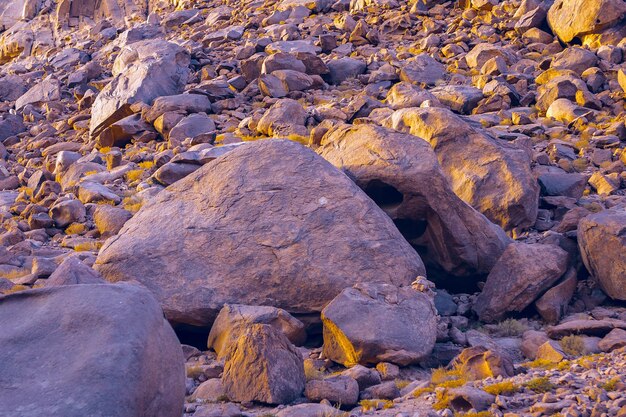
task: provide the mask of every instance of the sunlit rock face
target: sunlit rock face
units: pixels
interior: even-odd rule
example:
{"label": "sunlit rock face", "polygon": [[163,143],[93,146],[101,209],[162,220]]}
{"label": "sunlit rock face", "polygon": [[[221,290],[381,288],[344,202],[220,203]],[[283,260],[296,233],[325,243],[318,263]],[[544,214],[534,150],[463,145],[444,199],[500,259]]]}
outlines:
{"label": "sunlit rock face", "polygon": [[139,102],[150,104],[158,97],[178,94],[183,90],[188,78],[190,57],[187,51],[178,45],[162,40],[147,40],[134,43],[124,48],[115,61],[113,67],[114,78],[98,95],[93,104],[90,131],[91,135],[98,135],[104,128],[134,113],[128,108],[133,104]]}
{"label": "sunlit rock face", "polygon": [[548,12],[548,23],[553,32],[564,42],[570,42],[576,38],[581,38],[587,35],[601,34],[605,30],[623,23],[626,16],[626,3],[622,0],[557,0],[550,8]]}
{"label": "sunlit rock face", "polygon": [[530,168],[531,158],[529,150],[503,141],[498,141],[479,128],[470,125],[449,110],[442,108],[409,108],[396,111],[389,119],[387,123],[396,129],[422,138],[431,144],[454,191],[460,198],[474,207],[492,221],[507,230],[532,226],[536,221],[539,192],[539,188]]}

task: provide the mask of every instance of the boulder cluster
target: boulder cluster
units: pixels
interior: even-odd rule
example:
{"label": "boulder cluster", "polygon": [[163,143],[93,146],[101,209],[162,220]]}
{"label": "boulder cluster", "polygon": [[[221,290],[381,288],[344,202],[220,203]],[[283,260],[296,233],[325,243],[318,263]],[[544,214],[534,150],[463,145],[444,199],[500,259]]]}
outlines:
{"label": "boulder cluster", "polygon": [[0,417],[56,416],[61,417],[341,417],[367,415],[402,417],[626,416],[626,43],[626,0],[0,0]]}

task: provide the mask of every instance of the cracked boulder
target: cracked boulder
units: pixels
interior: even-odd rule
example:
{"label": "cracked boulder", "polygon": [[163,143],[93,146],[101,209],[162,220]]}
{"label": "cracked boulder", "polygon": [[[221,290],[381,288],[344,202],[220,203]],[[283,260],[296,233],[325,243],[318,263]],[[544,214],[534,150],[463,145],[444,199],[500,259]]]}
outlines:
{"label": "cracked boulder", "polygon": [[95,268],[109,281],[138,280],[152,290],[162,304],[167,318],[174,323],[209,326],[225,303],[274,306],[292,313],[317,313],[343,289],[362,282],[408,285],[419,275],[425,275],[424,266],[419,256],[398,231],[389,217],[346,176],[312,151],[294,142],[282,140],[261,140],[237,147],[162,191],[127,222],[117,236],[107,241],[96,260]]}
{"label": "cracked boulder", "polygon": [[418,248],[425,260],[433,262],[446,272],[458,276],[487,275],[510,241],[501,228],[495,225],[454,194],[432,148],[426,141],[409,134],[399,133],[382,127],[366,125],[344,125],[330,131],[323,137],[318,153],[350,177],[389,215],[408,241]]}
{"label": "cracked boulder", "polygon": [[173,43],[161,40],[152,40],[138,42],[128,45],[120,52],[113,65],[113,79],[97,96],[93,104],[90,125],[90,132],[91,136],[97,136],[106,128],[116,122],[135,113],[130,109],[131,105],[140,102],[151,105],[157,97],[174,95],[182,92],[188,79],[189,71],[190,55],[185,49]]}
{"label": "cracked boulder", "polygon": [[399,110],[393,113],[389,121],[393,128],[422,138],[431,144],[454,191],[461,199],[474,207],[492,221],[508,231],[517,228],[526,228],[534,225],[537,215],[539,188],[530,168],[531,158],[528,150],[507,142],[493,138],[481,129],[472,126],[448,110],[441,108],[410,108]]}

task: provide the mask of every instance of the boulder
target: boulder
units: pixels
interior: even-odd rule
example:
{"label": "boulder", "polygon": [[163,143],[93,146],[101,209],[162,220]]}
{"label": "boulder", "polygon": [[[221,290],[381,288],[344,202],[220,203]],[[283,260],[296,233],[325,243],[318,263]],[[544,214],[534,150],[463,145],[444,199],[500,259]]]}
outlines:
{"label": "boulder", "polygon": [[514,368],[512,363],[509,358],[496,351],[487,348],[483,346],[476,346],[465,349],[453,359],[449,366],[451,368],[460,369],[465,377],[470,380],[480,380],[490,377],[494,378],[498,377],[502,377],[506,378],[514,375]]}
{"label": "boulder", "polygon": [[624,347],[626,346],[626,330],[620,329],[614,329],[603,338],[598,342],[598,346],[602,351],[607,352]]}
{"label": "boulder", "polygon": [[100,285],[70,285],[24,291],[0,297],[0,352],[3,386],[9,388],[0,391],[1,414],[8,416],[34,417],[42,415],[72,417],[86,416],[103,417],[179,416],[183,407],[185,388],[185,371],[182,350],[175,334],[163,317],[160,307],[148,290],[127,284],[117,285],[104,284]]}
{"label": "boulder", "polygon": [[432,299],[428,294],[417,291],[409,286],[400,288],[386,284],[362,284],[344,290],[323,309],[322,314],[324,343],[323,352],[325,357],[347,366],[385,361],[403,365],[416,363],[431,353],[436,339],[437,316]]}
{"label": "boulder", "polygon": [[446,390],[445,395],[450,401],[450,408],[457,412],[459,414],[474,410],[482,412],[490,408],[491,405],[495,402],[496,396],[488,393],[478,388],[467,386],[456,388],[451,388]]}
{"label": "boulder", "polygon": [[268,109],[259,121],[257,129],[260,133],[269,136],[278,136],[290,133],[296,129],[305,129],[304,125],[306,121],[306,113],[301,104],[294,100],[285,98],[278,101]]}
{"label": "boulder", "polygon": [[376,282],[407,286],[419,275],[426,275],[421,259],[396,229],[392,221],[347,177],[312,151],[292,141],[280,140],[260,140],[237,147],[162,191],[127,222],[117,236],[104,244],[94,266],[109,281],[138,280],[152,290],[163,305],[166,315],[172,322],[206,326],[211,324],[224,304],[233,303],[276,306],[292,313],[317,313],[342,290],[359,282]]}
{"label": "boulder", "polygon": [[212,326],[207,342],[208,348],[215,350],[219,358],[224,356],[228,347],[236,342],[244,331],[248,327],[252,324],[266,324],[274,327],[284,333],[291,342],[296,345],[302,345],[306,339],[306,334],[304,324],[292,316],[284,310],[273,307],[265,306],[251,306],[231,304],[227,304],[221,310]]}
{"label": "boulder", "polygon": [[0,78],[0,101],[15,101],[27,91],[26,84],[21,76],[15,75],[7,75]]}
{"label": "boulder", "polygon": [[212,378],[202,383],[196,388],[191,397],[191,401],[210,402],[217,402],[222,401],[226,393],[221,379],[217,378]]}
{"label": "boulder", "polygon": [[562,361],[567,357],[561,346],[557,341],[552,340],[548,340],[538,347],[536,354],[536,359],[539,361],[551,363],[558,363]]}
{"label": "boulder", "polygon": [[304,394],[309,401],[315,402],[319,402],[323,400],[327,400],[335,404],[339,404],[342,406],[353,406],[358,402],[359,396],[359,386],[353,378],[343,375],[337,375],[318,380],[311,380],[306,383]]}
{"label": "boulder", "polygon": [[348,376],[357,381],[360,391],[361,391],[371,386],[377,385],[381,383],[381,376],[379,372],[375,369],[369,368],[358,364],[342,372],[341,374]]}
{"label": "boulder", "polygon": [[105,284],[106,282],[100,275],[90,267],[81,261],[75,256],[70,256],[65,259],[45,281],[45,286],[47,287],[67,285],[88,284]]}
{"label": "boulder", "polygon": [[328,62],[327,63],[329,71],[329,77],[330,83],[337,85],[348,79],[353,78],[365,72],[367,65],[364,61],[355,58],[343,57],[345,58],[334,59]]}
{"label": "boulder", "polygon": [[189,70],[190,57],[188,52],[183,48],[175,44],[162,40],[145,40],[128,45],[120,52],[113,65],[113,79],[97,96],[92,107],[92,115],[90,123],[90,134],[95,137],[105,128],[117,121],[132,114],[131,105],[138,102],[142,102],[151,105],[156,97],[173,95],[181,93],[187,81]]}
{"label": "boulder", "polygon": [[14,115],[9,114],[5,114],[0,117],[0,143],[4,142],[8,137],[14,136],[25,131],[26,127],[23,122],[21,117]]}
{"label": "boulder", "polygon": [[305,403],[284,408],[276,413],[276,417],[344,417],[348,416],[348,413],[342,411],[330,405],[318,403]]}
{"label": "boulder", "polygon": [[256,401],[271,404],[287,404],[300,397],[305,387],[305,376],[302,356],[282,332],[269,325],[261,324],[253,324],[247,328],[236,342],[228,347],[222,380],[227,395],[232,401],[243,402]]}
{"label": "boulder", "polygon": [[483,92],[479,89],[471,86],[459,85],[446,85],[434,88],[430,91],[436,98],[441,103],[453,111],[460,114],[470,114],[472,111],[484,97]]}
{"label": "boulder", "polygon": [[102,204],[97,206],[93,214],[94,223],[101,235],[114,235],[118,233],[126,222],[132,217],[132,213],[120,207],[114,207],[107,204]]}
{"label": "boulder", "polygon": [[60,82],[53,78],[46,78],[31,88],[16,100],[15,105],[16,110],[19,111],[29,104],[36,105],[50,102],[60,100],[61,98]]}
{"label": "boulder", "polygon": [[615,319],[607,318],[602,320],[584,319],[571,319],[554,326],[547,328],[547,333],[550,338],[557,339],[574,334],[581,334],[595,336],[604,336],[614,329],[619,329],[626,330],[626,321]]}
{"label": "boulder", "polygon": [[556,0],[549,9],[547,18],[549,26],[556,35],[564,42],[570,42],[575,38],[588,34],[597,33],[603,30],[611,27],[623,20],[626,14],[626,3],[622,0]]}
{"label": "boulder", "polygon": [[559,283],[542,295],[535,303],[535,307],[545,321],[553,324],[557,323],[564,314],[568,305],[574,294],[578,283],[576,269],[570,268]]}
{"label": "boulder", "polygon": [[541,331],[532,330],[528,330],[523,333],[522,338],[521,351],[523,355],[527,358],[531,360],[536,360],[538,350],[541,345],[550,340],[545,332]]}
{"label": "boulder", "polygon": [[397,130],[409,133],[424,139],[431,144],[454,191],[459,197],[482,213],[489,219],[506,230],[529,227],[535,224],[537,215],[539,188],[530,168],[531,157],[528,151],[513,144],[492,138],[484,130],[473,127],[448,110],[440,108],[400,109],[393,113],[390,119],[391,126]]}
{"label": "boulder", "polygon": [[403,81],[418,84],[434,85],[439,81],[443,79],[446,73],[445,66],[437,61],[428,54],[421,54],[409,60],[405,61],[400,72],[400,79]]}
{"label": "boulder", "polygon": [[578,227],[578,243],[582,259],[588,271],[596,278],[604,292],[612,298],[619,300],[626,300],[626,209],[614,208],[587,216],[580,221]]}
{"label": "boulder", "polygon": [[329,131],[322,139],[318,153],[353,179],[360,188],[390,216],[408,241],[417,247],[424,248],[421,255],[448,273],[458,276],[471,276],[485,274],[489,272],[510,241],[501,229],[456,196],[450,187],[433,151],[427,142],[417,137],[372,125],[343,125]]}
{"label": "boulder", "polygon": [[481,320],[491,322],[503,318],[507,312],[520,312],[546,291],[566,272],[568,264],[568,253],[556,245],[515,243],[509,245],[489,274],[483,289],[474,303],[473,308]]}
{"label": "boulder", "polygon": [[[109,0],[105,1],[91,0],[60,0],[57,5],[56,12],[52,17],[55,24],[58,28],[66,28],[78,25],[78,18],[101,19],[105,19],[110,21],[117,27],[125,27],[125,17],[145,18],[148,10],[148,2],[144,1],[128,0]],[[149,1],[154,4],[154,0]]]}
{"label": "boulder", "polygon": [[383,382],[379,384],[371,386],[365,389],[361,394],[361,399],[377,399],[392,400],[401,396],[400,391],[395,380]]}
{"label": "boulder", "polygon": [[[168,138],[172,143],[178,143],[188,138],[193,141],[201,136],[213,136],[216,129],[214,121],[204,113],[197,113],[196,114],[192,114],[182,119],[169,131]],[[211,143],[214,140],[210,140]]]}

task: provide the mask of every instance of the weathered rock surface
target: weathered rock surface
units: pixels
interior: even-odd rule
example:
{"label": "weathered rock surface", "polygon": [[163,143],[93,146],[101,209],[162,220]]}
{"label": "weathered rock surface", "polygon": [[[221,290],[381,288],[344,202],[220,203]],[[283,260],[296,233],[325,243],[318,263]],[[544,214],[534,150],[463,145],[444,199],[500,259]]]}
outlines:
{"label": "weathered rock surface", "polygon": [[227,304],[221,310],[211,328],[207,343],[208,347],[216,351],[218,356],[223,356],[226,352],[228,347],[236,342],[244,331],[252,324],[266,324],[274,327],[284,333],[291,342],[296,345],[302,345],[306,339],[306,335],[304,324],[285,311],[274,307],[264,306],[250,306],[231,304]]}
{"label": "weathered rock surface", "polygon": [[588,270],[598,281],[603,290],[612,298],[620,300],[626,300],[626,209],[611,209],[587,216],[581,220],[578,226],[578,239],[581,256]]}
{"label": "weathered rock surface", "polygon": [[130,105],[141,102],[151,105],[154,99],[161,96],[173,95],[182,92],[189,75],[188,67],[190,60],[188,52],[176,44],[160,40],[148,40],[134,43],[125,47],[116,59],[113,65],[113,80],[99,93],[94,102],[90,126],[90,133],[95,136],[111,124],[131,114]]}
{"label": "weathered rock surface", "polygon": [[305,377],[302,356],[282,332],[269,325],[261,324],[254,324],[246,329],[235,343],[228,347],[222,380],[224,387],[229,398],[235,401],[242,402],[255,401],[272,404],[281,404],[290,403],[301,395],[305,387]]}
{"label": "weathered rock surface", "polygon": [[420,138],[371,125],[345,126],[331,130],[325,135],[317,152],[355,181],[394,221],[407,240],[418,247],[425,247],[422,256],[433,261],[446,272],[459,276],[487,274],[496,262],[510,241],[499,227],[491,223],[483,216],[458,198],[451,189],[431,147]]}
{"label": "weathered rock surface", "polygon": [[481,320],[492,321],[500,319],[508,312],[516,311],[520,312],[554,284],[567,271],[568,261],[568,254],[558,246],[553,245],[513,243],[509,245],[488,276],[483,290],[476,300],[473,307]]}
{"label": "weathered rock surface", "polygon": [[185,387],[183,354],[176,337],[170,326],[164,319],[159,305],[148,291],[134,285],[75,285],[33,290],[0,297],[0,319],[2,330],[0,334],[0,355],[3,365],[2,381],[5,386],[13,388],[0,392],[0,415],[38,416],[42,415],[85,416],[179,416],[183,405]]}
{"label": "weathered rock surface", "polygon": [[324,355],[334,361],[349,366],[357,364],[377,363],[383,361],[406,365],[417,362],[431,353],[436,339],[436,312],[431,297],[410,287],[399,288],[389,285],[362,284],[344,290],[322,310],[322,319],[324,327]]}
{"label": "weathered rock surface", "polygon": [[[95,267],[108,281],[137,279],[154,292],[162,304],[166,315],[172,322],[206,326],[213,322],[224,303],[276,306],[292,313],[318,312],[344,288],[359,282],[375,282],[406,286],[417,276],[426,273],[418,255],[402,237],[391,221],[355,184],[316,154],[293,142],[266,140],[239,147],[200,169],[157,195],[153,202],[140,210],[100,252]],[[211,247],[211,251],[197,253],[195,249]]]}
{"label": "weathered rock surface", "polygon": [[621,0],[594,0],[590,1],[580,0],[556,0],[549,9],[547,17],[550,27],[557,36],[564,42],[570,42],[575,38],[580,36],[599,32],[616,24],[623,20],[626,15],[626,4]]}
{"label": "weathered rock surface", "polygon": [[436,108],[400,109],[392,115],[390,122],[395,129],[412,134],[424,139],[431,144],[448,179],[457,195],[507,231],[517,227],[527,227],[535,223],[539,188],[530,170],[530,157],[525,149],[494,139],[481,130],[472,127],[446,109]]}

